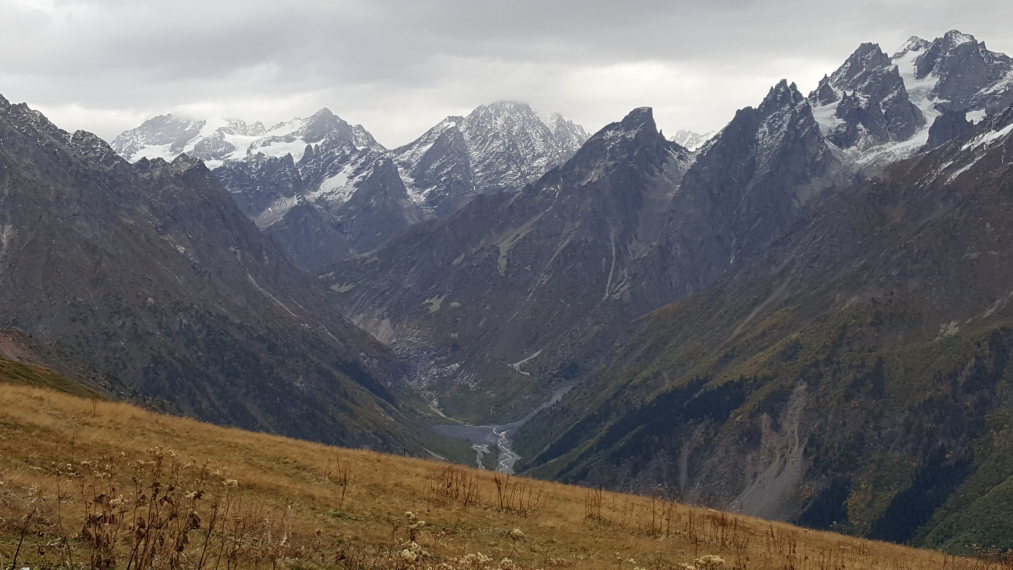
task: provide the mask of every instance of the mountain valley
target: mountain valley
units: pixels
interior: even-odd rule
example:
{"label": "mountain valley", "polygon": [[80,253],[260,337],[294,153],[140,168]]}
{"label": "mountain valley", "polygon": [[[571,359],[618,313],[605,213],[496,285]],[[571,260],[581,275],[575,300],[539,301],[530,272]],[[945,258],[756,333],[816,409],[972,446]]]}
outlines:
{"label": "mountain valley", "polygon": [[107,142],[86,131],[65,132],[27,105],[0,100],[0,372],[7,382],[54,389],[96,401],[119,400],[208,422],[329,444],[413,455],[587,487],[632,493],[853,535],[970,555],[982,544],[1006,552],[1013,548],[1013,423],[1013,265],[1013,59],[954,29],[931,41],[913,36],[891,55],[875,43],[863,43],[808,94],[785,78],[715,132],[662,134],[651,107],[637,107],[593,133],[558,114],[542,115],[523,102],[498,101],[445,118],[406,145],[390,149],[328,109],[278,124],[159,115]]}

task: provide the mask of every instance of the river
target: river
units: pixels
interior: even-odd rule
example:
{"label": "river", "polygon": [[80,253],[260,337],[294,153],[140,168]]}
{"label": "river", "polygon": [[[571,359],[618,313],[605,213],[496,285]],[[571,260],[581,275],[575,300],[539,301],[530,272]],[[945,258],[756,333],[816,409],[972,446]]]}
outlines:
{"label": "river", "polygon": [[495,470],[500,472],[514,474],[514,466],[520,457],[516,452],[511,449],[512,442],[511,437],[519,428],[529,421],[539,412],[561,400],[564,395],[572,388],[573,384],[558,388],[549,400],[543,403],[531,411],[521,419],[506,424],[486,425],[473,425],[465,423],[433,426],[435,430],[442,435],[472,441],[472,450],[476,450],[476,465],[481,469],[485,468],[482,461],[484,455],[491,453],[491,448],[497,448],[499,452],[498,460]]}

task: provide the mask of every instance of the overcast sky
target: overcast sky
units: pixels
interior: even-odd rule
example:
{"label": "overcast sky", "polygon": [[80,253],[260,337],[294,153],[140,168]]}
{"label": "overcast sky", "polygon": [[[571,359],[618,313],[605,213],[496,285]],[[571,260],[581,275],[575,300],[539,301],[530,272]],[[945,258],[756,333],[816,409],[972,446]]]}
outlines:
{"label": "overcast sky", "polygon": [[786,77],[808,93],[823,74],[831,72],[863,41],[877,42],[890,54],[911,34],[932,39],[953,28],[975,35],[993,50],[1013,53],[1010,0],[777,1],[719,0],[507,0],[0,0],[0,93],[15,102],[26,101],[67,130],[87,129],[109,138],[155,114],[174,112],[196,117],[217,116],[272,122],[310,114],[324,105],[351,123],[361,123],[388,147],[408,142],[447,115],[464,114],[477,105],[503,99],[526,101],[539,111],[559,112],[594,131],[638,106],[653,106],[658,124],[669,134],[681,128],[703,131],[721,128],[738,108],[758,103],[771,85]]}

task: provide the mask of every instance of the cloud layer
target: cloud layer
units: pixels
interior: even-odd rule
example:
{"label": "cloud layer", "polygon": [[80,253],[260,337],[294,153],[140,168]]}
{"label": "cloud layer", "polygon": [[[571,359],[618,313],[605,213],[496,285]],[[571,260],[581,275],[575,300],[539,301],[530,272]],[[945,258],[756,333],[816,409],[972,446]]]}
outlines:
{"label": "cloud layer", "polygon": [[448,114],[461,114],[482,103],[503,99],[523,100],[542,111],[558,111],[594,130],[637,106],[650,105],[664,129],[719,129],[739,107],[757,104],[771,84],[785,77],[808,89],[838,65],[863,41],[879,42],[888,53],[911,34],[932,38],[954,27],[977,36],[995,50],[1013,52],[1013,30],[1006,23],[1009,11],[1004,2],[907,1],[803,2],[799,0],[751,1],[615,0],[478,2],[471,0],[241,0],[158,2],[154,0],[0,0],[4,5],[0,33],[0,94],[40,109],[66,129],[84,128],[109,138],[152,115],[170,111],[199,116],[233,116],[272,123],[327,106],[347,120],[365,125],[388,147],[405,143]]}

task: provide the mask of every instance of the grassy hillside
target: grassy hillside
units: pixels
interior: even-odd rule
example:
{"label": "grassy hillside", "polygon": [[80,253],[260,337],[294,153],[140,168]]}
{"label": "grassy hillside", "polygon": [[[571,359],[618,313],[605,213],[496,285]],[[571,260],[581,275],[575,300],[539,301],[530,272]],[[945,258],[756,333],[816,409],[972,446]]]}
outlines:
{"label": "grassy hillside", "polygon": [[62,392],[87,398],[98,398],[105,399],[105,396],[80,382],[75,381],[49,369],[41,366],[0,358],[0,381],[8,383],[53,389]]}
{"label": "grassy hillside", "polygon": [[338,448],[238,430],[147,412],[126,404],[83,398],[30,386],[0,383],[0,568],[110,567],[115,568],[439,568],[443,569],[554,568],[632,570],[636,568],[729,569],[804,568],[833,569],[998,568],[1001,563],[959,558],[725,514],[653,499],[505,476],[440,463]]}

